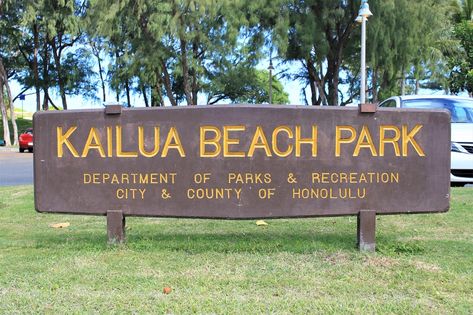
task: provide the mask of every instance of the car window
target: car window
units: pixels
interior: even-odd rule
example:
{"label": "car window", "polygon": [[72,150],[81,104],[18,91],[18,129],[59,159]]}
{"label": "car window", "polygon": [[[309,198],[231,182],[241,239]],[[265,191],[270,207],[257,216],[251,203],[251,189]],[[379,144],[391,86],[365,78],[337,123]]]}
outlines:
{"label": "car window", "polygon": [[453,122],[464,123],[473,123],[473,101],[456,101],[455,100],[454,105],[456,119],[457,120]]}
{"label": "car window", "polygon": [[402,102],[402,107],[407,108],[417,108],[446,109],[450,111],[451,115],[451,121],[457,123],[473,123],[473,100],[465,100],[443,99],[415,99],[413,100],[406,100]]}
{"label": "car window", "polygon": [[380,107],[394,107],[395,109],[396,105],[396,101],[394,100],[388,100],[380,104]]}

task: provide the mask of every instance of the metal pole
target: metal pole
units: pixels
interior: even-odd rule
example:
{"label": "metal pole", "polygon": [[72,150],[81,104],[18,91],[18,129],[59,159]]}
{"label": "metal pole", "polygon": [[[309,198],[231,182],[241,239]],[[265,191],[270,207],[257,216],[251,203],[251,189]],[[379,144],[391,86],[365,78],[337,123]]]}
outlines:
{"label": "metal pole", "polygon": [[361,35],[361,72],[360,93],[360,104],[365,104],[366,100],[366,46],[366,22],[367,18],[364,16],[362,16]]}

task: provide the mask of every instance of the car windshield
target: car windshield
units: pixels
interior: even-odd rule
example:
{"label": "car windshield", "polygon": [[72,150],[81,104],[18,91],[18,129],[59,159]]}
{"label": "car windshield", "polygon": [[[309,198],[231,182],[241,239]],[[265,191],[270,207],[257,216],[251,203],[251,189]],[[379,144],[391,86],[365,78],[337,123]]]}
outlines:
{"label": "car windshield", "polygon": [[404,108],[419,108],[446,109],[450,111],[451,115],[451,122],[456,123],[473,123],[473,100],[451,99],[413,99],[411,100],[404,100],[402,104]]}

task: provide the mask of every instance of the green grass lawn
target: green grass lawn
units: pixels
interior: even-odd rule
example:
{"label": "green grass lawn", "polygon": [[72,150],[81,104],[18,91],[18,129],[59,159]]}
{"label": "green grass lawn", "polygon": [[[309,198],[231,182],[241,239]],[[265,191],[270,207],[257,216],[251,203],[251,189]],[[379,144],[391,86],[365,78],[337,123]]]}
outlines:
{"label": "green grass lawn", "polygon": [[[377,223],[377,252],[373,254],[361,253],[356,250],[356,217],[349,217],[279,220],[267,220],[267,227],[256,226],[255,221],[233,221],[137,218],[127,218],[127,244],[119,246],[107,246],[105,217],[41,214],[34,212],[32,186],[0,188],[0,313],[97,313],[173,313],[240,314],[273,313],[291,314],[326,313],[465,314],[473,314],[473,188],[453,188],[451,210],[444,214],[379,216]],[[50,228],[51,223],[70,222],[70,227],[61,229]],[[171,294],[163,294],[163,287],[172,287]]]}

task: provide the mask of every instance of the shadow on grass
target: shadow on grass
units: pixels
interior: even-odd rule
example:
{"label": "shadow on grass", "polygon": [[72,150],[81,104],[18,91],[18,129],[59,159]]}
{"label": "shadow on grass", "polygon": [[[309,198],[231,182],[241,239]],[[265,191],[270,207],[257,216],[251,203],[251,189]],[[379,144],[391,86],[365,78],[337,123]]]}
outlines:
{"label": "shadow on grass", "polygon": [[[319,251],[356,251],[356,229],[349,225],[324,231],[305,227],[297,229],[292,226],[282,229],[272,229],[227,231],[221,228],[209,229],[202,227],[186,231],[173,231],[168,227],[157,230],[145,225],[134,228],[127,232],[126,243],[118,246],[111,246],[107,244],[106,229],[80,230],[65,231],[61,233],[47,233],[43,232],[33,233],[21,241],[24,246],[16,243],[15,248],[21,247],[52,251],[86,252],[102,252],[120,250],[129,250],[137,252],[177,252],[195,254],[211,252],[218,253],[259,253],[263,254],[285,252],[303,254],[307,254]],[[459,252],[472,253],[471,245],[468,241],[460,240],[400,240],[394,235],[384,235],[377,236],[377,254],[392,256],[422,256],[434,252],[440,252],[444,255],[454,255]]]}
{"label": "shadow on grass", "polygon": [[288,252],[297,253],[309,253],[321,250],[331,249],[335,250],[339,249],[348,250],[355,248],[355,233],[351,234],[345,233],[315,233],[283,231],[273,231],[264,233],[255,232],[237,233],[175,233],[154,235],[146,234],[133,235],[128,238],[128,248],[136,250],[152,250],[155,248],[172,251],[182,251],[190,253],[214,252],[231,253],[235,252],[262,253]]}
{"label": "shadow on grass", "polygon": [[169,232],[145,230],[128,234],[125,244],[118,246],[107,245],[106,231],[100,233],[75,230],[73,233],[51,235],[51,234],[35,235],[35,248],[42,249],[46,248],[55,249],[81,251],[93,251],[114,250],[119,247],[135,251],[167,251],[192,253],[218,252],[223,253],[275,253],[279,252],[308,253],[324,250],[355,250],[356,240],[356,231],[350,232],[324,232],[304,231],[300,232],[284,230],[256,232],[224,232],[220,231],[210,232]]}

